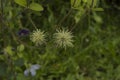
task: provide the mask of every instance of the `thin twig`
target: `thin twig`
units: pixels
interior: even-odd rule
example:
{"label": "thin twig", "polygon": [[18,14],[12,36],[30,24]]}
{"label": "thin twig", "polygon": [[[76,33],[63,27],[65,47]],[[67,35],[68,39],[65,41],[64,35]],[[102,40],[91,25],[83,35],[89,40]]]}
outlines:
{"label": "thin twig", "polygon": [[[71,27],[70,31],[72,31],[76,28],[77,24],[75,24]],[[86,10],[84,16],[82,16],[82,17],[78,22],[78,24],[81,20],[82,19],[87,16],[87,12]]]}
{"label": "thin twig", "polygon": [[92,0],[92,2],[90,6],[90,8],[92,8],[94,4],[94,0]]}
{"label": "thin twig", "polygon": [[[73,9],[71,8],[67,14],[62,18],[64,19],[61,19],[61,20],[58,24],[59,27],[70,15]],[[76,2],[76,0],[74,0],[72,7],[73,6],[74,6]]]}
{"label": "thin twig", "polygon": [[64,16],[62,20],[61,18],[61,20],[58,24],[59,27],[67,18],[70,14],[71,14],[72,10],[71,8],[68,13],[66,13],[68,14]]}
{"label": "thin twig", "polygon": [[28,18],[31,23],[36,30],[37,28],[35,24],[29,15],[28,14]]}

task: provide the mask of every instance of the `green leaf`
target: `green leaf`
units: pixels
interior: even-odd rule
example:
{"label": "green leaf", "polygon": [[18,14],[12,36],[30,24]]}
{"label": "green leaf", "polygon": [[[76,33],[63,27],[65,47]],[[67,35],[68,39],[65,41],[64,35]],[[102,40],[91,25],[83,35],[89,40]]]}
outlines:
{"label": "green leaf", "polygon": [[23,53],[18,53],[18,57],[22,58],[23,57]]}
{"label": "green leaf", "polygon": [[86,1],[88,0],[83,0],[84,3],[88,2]]}
{"label": "green leaf", "polygon": [[93,8],[93,11],[104,11],[104,9],[102,8]]}
{"label": "green leaf", "polygon": [[82,17],[84,15],[85,11],[83,8],[79,8],[81,9],[75,14],[74,18],[76,23],[78,23]]}
{"label": "green leaf", "polygon": [[101,23],[102,23],[102,18],[96,14],[94,14],[94,18],[96,22]]}
{"label": "green leaf", "polygon": [[4,63],[0,63],[0,76],[6,76],[7,72],[7,65]]}
{"label": "green leaf", "polygon": [[24,64],[24,60],[22,58],[18,58],[20,59],[15,60],[14,65],[17,66],[23,66]]}
{"label": "green leaf", "polygon": [[24,50],[24,45],[22,43],[21,45],[17,47],[17,49],[20,53],[21,52]]}
{"label": "green leaf", "polygon": [[100,0],[94,0],[93,5],[93,7],[96,7],[99,1]]}
{"label": "green leaf", "polygon": [[92,4],[92,0],[88,0],[87,2],[87,6],[91,6]]}
{"label": "green leaf", "polygon": [[12,50],[12,47],[11,46],[7,46],[4,50],[5,50],[5,52],[12,56],[14,53]]}
{"label": "green leaf", "polygon": [[64,80],[75,80],[75,75],[68,74],[67,78]]}
{"label": "green leaf", "polygon": [[81,0],[71,0],[71,4],[72,8],[78,8],[80,6]]}
{"label": "green leaf", "polygon": [[35,3],[31,3],[29,7],[31,9],[35,11],[43,11],[43,7],[39,4],[34,2]]}
{"label": "green leaf", "polygon": [[23,74],[19,73],[18,72],[17,79],[18,80],[26,80],[26,78]]}
{"label": "green leaf", "polygon": [[86,80],[88,79],[84,79],[84,74],[76,74],[76,78],[79,80]]}
{"label": "green leaf", "polygon": [[27,1],[25,0],[14,0],[15,2],[16,3],[20,5],[21,6],[26,7],[27,3]]}
{"label": "green leaf", "polygon": [[0,60],[4,60],[5,58],[5,56],[4,55],[0,55]]}

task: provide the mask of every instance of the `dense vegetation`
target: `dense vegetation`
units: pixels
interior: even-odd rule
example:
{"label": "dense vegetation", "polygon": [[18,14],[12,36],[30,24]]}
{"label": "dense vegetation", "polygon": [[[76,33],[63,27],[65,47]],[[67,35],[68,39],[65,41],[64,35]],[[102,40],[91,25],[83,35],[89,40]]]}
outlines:
{"label": "dense vegetation", "polygon": [[0,0],[0,80],[120,80],[120,0]]}

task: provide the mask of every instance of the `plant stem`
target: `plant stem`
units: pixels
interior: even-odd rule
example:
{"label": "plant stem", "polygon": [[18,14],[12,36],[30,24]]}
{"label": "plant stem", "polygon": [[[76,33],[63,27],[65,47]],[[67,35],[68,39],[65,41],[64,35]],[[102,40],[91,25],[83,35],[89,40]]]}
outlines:
{"label": "plant stem", "polygon": [[[61,25],[70,15],[73,9],[71,8],[68,13],[64,16],[58,24],[58,27],[61,26]],[[76,2],[76,0],[74,0],[72,7],[73,6],[74,6]]]}
{"label": "plant stem", "polygon": [[29,14],[28,17],[28,18],[31,23],[36,30],[37,28],[35,24],[31,18]]}

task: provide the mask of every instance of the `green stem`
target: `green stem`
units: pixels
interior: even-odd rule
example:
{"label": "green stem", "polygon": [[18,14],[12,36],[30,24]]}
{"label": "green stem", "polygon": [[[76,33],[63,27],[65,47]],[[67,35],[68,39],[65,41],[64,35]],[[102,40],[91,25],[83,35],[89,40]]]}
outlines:
{"label": "green stem", "polygon": [[35,24],[31,18],[29,14],[28,17],[28,18],[31,23],[36,30],[37,28]]}
{"label": "green stem", "polygon": [[[62,23],[69,17],[72,12],[73,9],[71,8],[68,13],[64,16],[58,24],[58,27],[61,26]],[[76,2],[76,0],[74,0],[74,2],[72,6],[74,6]]]}
{"label": "green stem", "polygon": [[[91,24],[90,20],[92,19],[90,17],[92,4],[91,3],[91,7],[87,9],[88,21],[88,26],[89,28]],[[93,1],[95,0],[91,0]]]}
{"label": "green stem", "polygon": [[71,15],[72,9],[70,9],[68,13],[62,18],[64,19],[61,19],[61,20],[58,24],[59,27],[67,18],[68,16],[69,18],[70,13]]}

